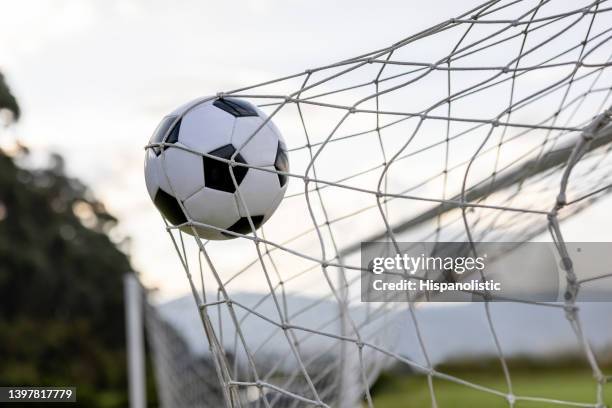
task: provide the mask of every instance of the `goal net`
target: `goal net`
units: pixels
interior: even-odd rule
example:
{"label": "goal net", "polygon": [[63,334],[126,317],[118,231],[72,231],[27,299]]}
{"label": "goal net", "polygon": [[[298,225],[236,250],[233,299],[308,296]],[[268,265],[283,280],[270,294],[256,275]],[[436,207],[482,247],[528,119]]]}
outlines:
{"label": "goal net", "polygon": [[[612,168],[612,9],[607,1],[494,0],[378,50],[267,82],[218,94],[248,99],[266,112],[287,140],[290,165],[288,190],[277,212],[262,228],[241,236],[229,241],[208,241],[184,234],[176,226],[166,225],[191,289],[201,324],[174,322],[174,327],[152,310],[148,322],[165,406],[290,407],[376,407],[369,389],[382,371],[401,366],[427,379],[428,406],[437,406],[437,384],[447,381],[500,400],[510,407],[526,402],[591,407],[603,407],[606,376],[582,322],[585,310],[579,301],[582,288],[599,285],[611,277],[610,273],[590,274],[575,268],[563,233],[564,221],[591,207],[610,192]],[[477,303],[480,319],[504,380],[503,387],[493,388],[466,377],[446,372],[439,366],[440,344],[422,331],[425,325],[446,325],[448,321],[422,307],[427,299],[417,297],[408,302],[362,303],[360,244],[367,241],[403,242],[526,242],[534,240],[550,241],[563,264],[562,301],[504,303],[505,313],[541,316],[540,327],[523,328],[519,319],[509,331],[496,302]],[[584,362],[592,374],[592,394],[588,400],[569,400],[523,393],[515,387],[507,355],[516,339],[535,339],[552,319],[563,319]],[[177,336],[177,327],[194,334],[199,341],[187,341]],[[449,329],[447,343],[470,334]],[[592,223],[584,229],[601,230],[602,226]],[[198,226],[187,214],[188,226]],[[554,339],[544,347],[555,348]]]}

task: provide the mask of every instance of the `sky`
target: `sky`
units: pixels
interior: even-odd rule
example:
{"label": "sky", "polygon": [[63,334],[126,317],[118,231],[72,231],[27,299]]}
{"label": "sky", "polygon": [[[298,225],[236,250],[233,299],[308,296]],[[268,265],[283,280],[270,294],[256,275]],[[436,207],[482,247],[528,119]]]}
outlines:
{"label": "sky", "polygon": [[[448,18],[456,16],[477,2],[442,0],[431,2],[344,0],[331,2],[322,0],[300,1],[238,0],[230,2],[206,1],[165,1],[26,0],[0,3],[0,66],[22,107],[23,117],[13,132],[36,152],[58,151],[66,157],[68,173],[83,179],[121,222],[118,234],[132,237],[131,254],[134,268],[141,272],[146,285],[161,287],[168,297],[187,290],[183,277],[168,272],[175,272],[180,265],[166,236],[159,216],[147,196],[142,169],[145,143],[163,115],[191,99],[293,73],[382,47]],[[594,240],[606,239],[600,229],[588,235]],[[601,219],[604,210],[594,210],[590,219]],[[584,231],[584,223],[579,223],[573,230]]]}

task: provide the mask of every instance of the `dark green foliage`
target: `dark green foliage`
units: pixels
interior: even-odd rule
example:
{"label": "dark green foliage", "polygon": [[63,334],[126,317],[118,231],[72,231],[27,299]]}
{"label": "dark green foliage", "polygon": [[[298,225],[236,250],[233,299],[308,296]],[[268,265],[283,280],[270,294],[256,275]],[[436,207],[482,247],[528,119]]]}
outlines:
{"label": "dark green foliage", "polygon": [[[5,319],[34,316],[72,320],[82,318],[92,319],[91,323],[94,328],[106,328],[97,335],[108,345],[119,345],[123,340],[115,334],[123,331],[122,312],[122,275],[131,269],[126,256],[116,248],[105,233],[114,225],[115,219],[106,212],[101,204],[87,197],[87,191],[80,182],[63,176],[62,161],[58,156],[54,157],[54,165],[48,169],[31,171],[18,168],[11,157],[0,155],[0,200],[4,208],[4,218],[0,225],[0,318]],[[76,206],[91,211],[93,224],[90,228],[85,227],[73,211]]]}
{"label": "dark green foliage", "polygon": [[20,109],[15,98],[6,84],[2,73],[0,73],[0,111],[6,109],[12,112],[14,116],[14,119],[18,119],[20,115]]}
{"label": "dark green foliage", "polygon": [[[63,161],[59,155],[51,156],[51,165],[43,169],[26,169],[15,164],[28,152],[25,148],[19,153],[6,154],[0,150],[0,385],[77,386],[78,407],[127,407],[127,384],[126,375],[122,276],[131,270],[127,256],[119,250],[107,235],[117,222],[79,181],[65,175]],[[0,77],[0,106],[19,112],[14,100]]]}
{"label": "dark green foliage", "polygon": [[[105,233],[116,223],[101,204],[89,198],[86,189],[78,181],[64,177],[60,157],[54,157],[54,167],[42,170],[25,170],[17,167],[11,157],[0,153],[0,205],[3,212],[0,223],[0,362],[0,382],[5,385],[37,384],[42,385],[74,384],[78,386],[81,406],[120,407],[126,404],[125,385],[124,328],[122,290],[122,275],[131,269],[127,257],[116,248]],[[92,215],[92,225],[86,228],[73,211],[74,206],[89,209]]]}

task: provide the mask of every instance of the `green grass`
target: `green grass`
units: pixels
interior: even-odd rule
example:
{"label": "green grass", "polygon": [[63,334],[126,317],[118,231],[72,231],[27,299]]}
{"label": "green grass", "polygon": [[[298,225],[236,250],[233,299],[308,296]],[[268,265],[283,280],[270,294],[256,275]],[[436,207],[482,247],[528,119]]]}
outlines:
{"label": "green grass", "polygon": [[[585,403],[596,403],[596,383],[588,369],[558,368],[534,369],[526,368],[510,371],[515,396],[539,397]],[[430,407],[431,403],[426,377],[420,375],[384,373],[379,379],[372,391],[375,408],[403,408]],[[457,408],[461,407],[478,408],[485,408],[509,407],[507,400],[503,397],[478,390],[446,380],[434,379],[433,386],[439,408]],[[459,372],[443,371],[470,382],[506,393],[508,388],[501,372],[476,370],[472,373],[462,368]],[[517,401],[515,408],[566,407],[548,402]],[[612,406],[611,391],[604,388],[605,401],[608,406]]]}

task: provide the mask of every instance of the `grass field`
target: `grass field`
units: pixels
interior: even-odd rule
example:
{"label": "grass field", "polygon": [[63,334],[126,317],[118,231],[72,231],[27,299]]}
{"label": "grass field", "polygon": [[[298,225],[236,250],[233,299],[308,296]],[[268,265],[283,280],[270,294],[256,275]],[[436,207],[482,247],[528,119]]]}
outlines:
{"label": "grass field", "polygon": [[[553,399],[583,403],[596,403],[596,382],[587,368],[555,367],[533,369],[523,368],[511,371],[511,378],[515,395]],[[426,377],[412,374],[395,374],[385,373],[379,379],[372,391],[375,408],[405,408],[430,407],[431,403]],[[486,408],[509,407],[507,400],[503,397],[478,390],[446,380],[434,379],[434,388],[439,408]],[[466,370],[464,366],[460,371],[447,370],[442,371],[473,383],[506,393],[507,388],[505,380],[500,371]],[[515,408],[535,408],[568,406],[547,402],[517,401]],[[604,395],[607,406],[612,406],[612,392],[608,384],[604,389]]]}

